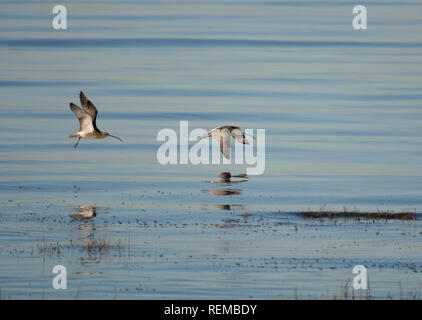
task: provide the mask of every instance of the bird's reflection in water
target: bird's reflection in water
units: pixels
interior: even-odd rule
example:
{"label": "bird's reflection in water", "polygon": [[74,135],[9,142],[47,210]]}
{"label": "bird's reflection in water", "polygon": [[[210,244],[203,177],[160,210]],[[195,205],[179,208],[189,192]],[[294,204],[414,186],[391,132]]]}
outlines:
{"label": "bird's reflection in water", "polygon": [[77,213],[71,216],[72,217],[72,221],[79,221],[83,222],[85,221],[89,221],[94,217],[96,216],[96,208],[93,206],[89,206],[91,205],[85,206],[82,205],[77,208]]}
{"label": "bird's reflection in water", "polygon": [[77,208],[77,213],[71,216],[73,222],[82,222],[77,225],[77,236],[78,244],[85,245],[94,238],[94,232],[96,228],[95,224],[91,223],[96,215],[96,209],[94,206],[86,205],[82,205]]}
{"label": "bird's reflection in water", "polygon": [[[95,206],[87,205],[80,205],[77,209],[75,214],[71,215],[72,222],[81,222],[77,225],[77,229],[72,231],[71,242],[76,239],[76,244],[80,251],[84,252],[83,248],[87,247],[95,240],[95,236],[96,226],[93,222],[93,218],[97,215]],[[95,255],[90,255],[86,256],[81,256],[79,259],[82,265],[86,265],[100,262],[99,257]],[[73,236],[76,230],[76,237]],[[82,274],[86,271],[82,271],[81,270]]]}
{"label": "bird's reflection in water", "polygon": [[226,204],[215,204],[214,206],[220,210],[225,210],[229,211],[234,210],[242,210],[246,209],[246,206],[242,205],[234,204],[230,205]]}
{"label": "bird's reflection in water", "polygon": [[205,190],[203,191],[213,195],[219,196],[236,195],[240,195],[242,191],[241,189],[226,189],[222,190]]}
{"label": "bird's reflection in water", "polygon": [[[225,196],[242,195],[242,189],[238,188],[230,188],[231,185],[246,182],[248,177],[246,174],[233,175],[229,172],[222,172],[219,176],[219,180],[204,181],[207,183],[218,184],[224,185],[229,187],[222,189],[223,188],[210,190],[209,189],[203,190],[204,193],[208,193],[215,196]],[[238,209],[239,210],[247,208],[240,204],[215,204],[214,206],[221,210],[234,210]]]}
{"label": "bird's reflection in water", "polygon": [[[238,183],[247,182],[248,180],[247,181],[248,176],[245,174],[233,175],[232,176],[230,172],[223,172],[219,174],[220,180],[216,180],[206,181],[204,182],[211,183],[215,183],[230,184],[234,184]],[[233,180],[231,179],[234,178],[243,178],[245,179],[237,180],[239,179]]]}

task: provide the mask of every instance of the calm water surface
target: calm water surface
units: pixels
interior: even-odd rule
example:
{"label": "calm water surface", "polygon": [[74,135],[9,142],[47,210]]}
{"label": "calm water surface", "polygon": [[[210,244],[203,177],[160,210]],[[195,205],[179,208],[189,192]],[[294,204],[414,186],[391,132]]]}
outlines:
{"label": "calm water surface", "polygon": [[[362,263],[368,270],[372,298],[398,297],[420,292],[422,286],[421,221],[341,220],[308,220],[295,213],[310,209],[378,211],[422,211],[422,109],[422,2],[367,1],[368,30],[358,31],[352,29],[352,3],[348,1],[89,1],[62,1],[68,10],[68,31],[53,31],[50,1],[3,1],[0,5],[0,283],[2,299],[112,299],[162,299],[333,298],[349,279],[353,279],[352,267]],[[158,131],[164,128],[178,129],[181,120],[188,120],[190,128],[210,129],[223,124],[266,129],[266,169],[264,175],[220,181],[220,172],[245,173],[246,165],[160,165],[156,159]],[[68,102],[79,103],[78,94],[82,89],[99,109],[98,127],[124,139],[123,144],[115,140],[82,140],[77,150],[67,135],[79,128]],[[68,289],[57,292],[51,288],[52,268],[61,263],[68,269]],[[91,212],[92,218],[80,219],[77,212]],[[97,241],[107,244],[106,248],[89,247]]]}

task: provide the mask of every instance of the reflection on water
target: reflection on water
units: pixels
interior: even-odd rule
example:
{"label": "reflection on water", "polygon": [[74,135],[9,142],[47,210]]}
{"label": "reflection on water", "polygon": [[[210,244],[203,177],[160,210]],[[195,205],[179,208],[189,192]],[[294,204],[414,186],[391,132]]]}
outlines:
{"label": "reflection on water", "polygon": [[[83,253],[88,253],[87,256],[83,254],[77,258],[82,266],[86,266],[95,263],[99,263],[101,260],[101,255],[93,254],[91,253],[97,253],[90,250],[88,250],[96,240],[95,235],[97,228],[93,222],[93,218],[97,215],[96,211],[96,207],[91,205],[80,205],[76,210],[77,212],[70,217],[72,218],[71,222],[79,222],[76,228],[72,230],[70,237],[70,241],[72,246],[78,248],[79,252]],[[91,274],[91,272],[83,271],[78,271],[77,274]],[[76,230],[76,243],[73,242],[74,234]]]}
{"label": "reflection on water", "polygon": [[220,179],[221,180],[216,180],[206,181],[204,182],[211,183],[221,183],[228,184],[239,183],[248,181],[247,179],[239,180],[232,180],[232,178],[245,178],[249,177],[245,174],[234,175],[234,176],[229,172],[223,172],[219,175]]}
{"label": "reflection on water", "polygon": [[213,195],[219,196],[236,195],[240,195],[242,191],[241,189],[225,189],[223,190],[203,190],[203,191]]}
{"label": "reflection on water", "polygon": [[227,205],[229,204],[216,204],[213,206],[219,210],[245,210],[246,208],[246,206],[245,205],[235,204]]}
{"label": "reflection on water", "polygon": [[94,233],[96,229],[95,225],[91,224],[79,224],[77,228],[77,236],[78,244],[83,245],[89,245],[90,243],[94,238]]}
{"label": "reflection on water", "polygon": [[[117,2],[93,0],[89,3],[71,0],[73,25],[64,33],[51,30],[51,6],[25,1],[25,7],[10,0],[2,6],[0,26],[0,94],[2,98],[0,117],[0,286],[4,294],[26,298],[52,286],[50,268],[44,278],[42,263],[66,265],[73,279],[66,296],[72,299],[81,282],[93,298],[106,298],[114,295],[114,283],[119,290],[118,298],[272,298],[279,289],[283,298],[295,297],[294,288],[303,288],[304,296],[338,286],[351,275],[351,268],[356,262],[377,268],[371,280],[371,292],[382,298],[401,283],[421,281],[420,221],[363,224],[305,221],[285,212],[317,209],[324,204],[335,211],[346,206],[360,210],[422,210],[421,98],[422,60],[420,1],[378,0],[371,16],[373,29],[357,32],[351,27],[352,13],[339,0],[313,1],[200,1],[134,1]],[[252,178],[227,172],[245,170],[237,166],[161,166],[156,160],[158,130],[177,127],[181,120],[188,120],[191,128],[207,128],[216,124],[231,123],[246,128],[266,129],[266,174]],[[104,126],[129,138],[122,145],[100,140],[88,140],[74,151],[66,135],[74,129],[74,118],[67,105],[81,89],[98,99],[99,119]],[[77,207],[82,203],[109,208],[109,213],[91,206]],[[42,260],[32,247],[41,244]],[[93,278],[74,276],[95,271]],[[106,11],[95,9],[107,2]],[[229,247],[230,255],[220,247]]]}
{"label": "reflection on water", "polygon": [[82,205],[77,208],[77,213],[72,215],[71,218],[72,218],[72,222],[75,221],[88,221],[92,219],[92,218],[96,216],[96,208],[93,206],[87,205],[89,206],[87,206]]}
{"label": "reflection on water", "polygon": [[[229,186],[233,184],[242,183],[248,181],[248,176],[245,174],[232,175],[230,172],[222,172],[219,176],[220,180],[204,181],[207,183],[217,184]],[[225,188],[223,189],[213,189],[211,190],[207,189],[201,191],[216,196],[224,196],[241,195],[243,190],[239,188]],[[219,210],[242,210],[246,209],[246,206],[242,204],[214,204],[213,206]],[[244,179],[238,179],[242,177]]]}
{"label": "reflection on water", "polygon": [[[76,229],[77,235],[77,245],[81,246],[81,247],[89,245],[94,238],[94,232],[96,228],[95,224],[89,223],[96,215],[96,207],[89,205],[82,205],[77,208],[77,213],[72,215],[71,214],[72,222],[82,222],[78,224]],[[73,230],[71,236],[71,241],[73,240],[74,232]]]}
{"label": "reflection on water", "polygon": [[[104,220],[98,222],[94,219],[97,215],[97,207],[90,205],[82,205],[76,208],[76,213],[70,216],[75,224],[70,224],[70,236],[69,240],[70,244],[68,248],[74,258],[79,261],[80,266],[89,268],[102,262],[109,261],[110,257],[115,256],[124,257],[128,257],[128,245],[130,234],[125,232],[125,237],[117,239],[110,235],[110,229],[108,225],[104,224]],[[86,270],[76,271],[75,274],[87,275],[97,273],[102,273],[95,270]],[[99,215],[103,218],[104,215]]]}

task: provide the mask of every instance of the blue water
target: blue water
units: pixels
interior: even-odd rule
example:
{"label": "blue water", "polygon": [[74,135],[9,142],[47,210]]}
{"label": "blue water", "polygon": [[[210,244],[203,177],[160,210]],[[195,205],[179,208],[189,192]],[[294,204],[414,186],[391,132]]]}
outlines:
{"label": "blue water", "polygon": [[[133,299],[244,298],[332,298],[352,275],[353,265],[362,264],[368,268],[372,298],[400,297],[400,285],[405,293],[421,288],[420,221],[306,220],[295,212],[324,208],[336,211],[422,211],[422,109],[422,6],[420,1],[365,1],[368,11],[368,31],[352,29],[352,1],[89,1],[62,1],[68,11],[68,30],[53,30],[51,1],[1,1],[0,10],[0,297],[6,299],[47,299],[126,298]],[[164,128],[179,130],[179,121],[189,121],[189,128],[210,129],[223,124],[266,130],[266,167],[264,175],[220,181],[220,172],[244,173],[247,165],[160,165],[157,161],[157,133]],[[98,127],[124,139],[124,144],[113,139],[83,140],[75,150],[68,135],[78,129],[77,120],[69,109],[69,102],[79,103],[80,89],[98,106]],[[53,265],[64,264],[69,272],[68,290],[56,291],[51,287]],[[112,246],[104,252],[87,251],[87,244],[94,239],[107,239]],[[96,216],[82,221],[72,218],[80,206],[95,206]]]}

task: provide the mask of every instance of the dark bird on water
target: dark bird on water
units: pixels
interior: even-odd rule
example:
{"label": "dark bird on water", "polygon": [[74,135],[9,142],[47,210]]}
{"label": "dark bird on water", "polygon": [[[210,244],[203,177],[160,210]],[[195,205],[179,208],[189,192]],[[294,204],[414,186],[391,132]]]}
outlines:
{"label": "dark bird on water", "polygon": [[108,137],[112,137],[119,140],[123,143],[123,140],[106,132],[100,131],[96,125],[97,109],[91,101],[87,99],[87,98],[81,90],[80,95],[79,94],[82,108],[70,102],[70,108],[79,120],[80,126],[79,130],[69,135],[69,137],[78,137],[78,141],[74,146],[75,149],[79,143],[81,138],[96,139],[100,139]]}

